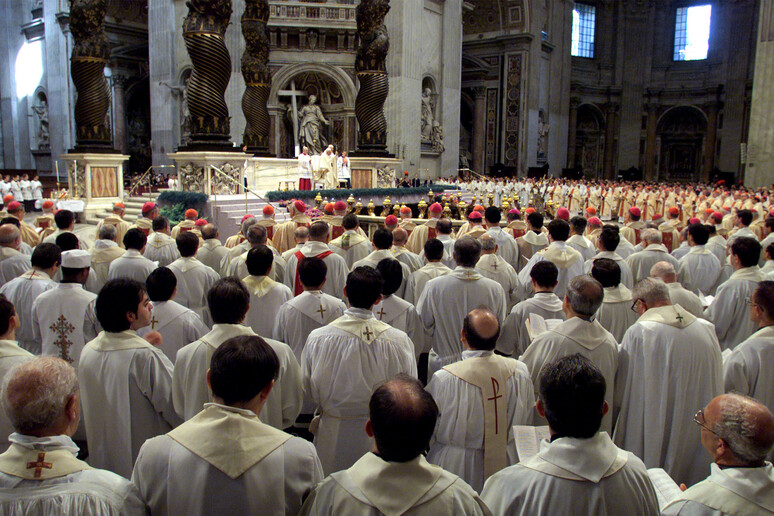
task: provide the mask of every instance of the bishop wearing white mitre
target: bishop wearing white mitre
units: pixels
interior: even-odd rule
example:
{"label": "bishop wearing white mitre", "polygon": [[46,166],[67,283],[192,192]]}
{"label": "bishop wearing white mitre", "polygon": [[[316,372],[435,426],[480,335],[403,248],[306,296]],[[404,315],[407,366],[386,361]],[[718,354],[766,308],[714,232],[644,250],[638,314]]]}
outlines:
{"label": "bishop wearing white mitre", "polygon": [[531,425],[535,400],[533,386],[526,366],[517,360],[500,356],[493,353],[499,332],[499,323],[491,311],[477,308],[467,315],[464,321],[461,339],[465,349],[462,354],[462,360],[446,366],[434,374],[427,387],[440,409],[440,418],[427,457],[428,461],[458,475],[477,491],[481,491],[485,480],[493,474],[518,460],[512,427],[516,425]]}
{"label": "bishop wearing white mitre", "polygon": [[0,455],[0,514],[23,514],[27,516],[48,516],[54,514],[76,514],[84,516],[123,515],[138,516],[146,514],[145,507],[136,488],[127,480],[112,472],[100,469],[77,459],[78,447],[71,438],[79,425],[79,387],[76,373],[65,361],[52,357],[37,357],[15,367],[10,371],[2,393],[2,405],[14,424],[15,432],[10,435],[10,448]]}
{"label": "bishop wearing white mitre", "polygon": [[83,348],[79,363],[78,376],[81,389],[81,399],[89,449],[90,465],[107,469],[128,478],[141,445],[149,438],[165,433],[181,422],[172,405],[172,363],[160,349],[135,333],[137,329],[147,326],[151,320],[151,305],[141,283],[133,280],[120,279],[108,281],[96,299],[96,314],[103,331]]}
{"label": "bishop wearing white mitre", "polygon": [[350,306],[343,315],[326,326],[315,330],[310,334],[302,353],[302,366],[304,377],[304,390],[318,408],[320,417],[315,437],[315,444],[326,474],[350,467],[358,458],[371,449],[371,439],[362,431],[368,418],[368,401],[376,387],[398,373],[406,373],[416,378],[417,370],[413,344],[406,334],[376,319],[371,310],[381,297],[380,288],[381,279],[376,271],[369,267],[360,267],[348,275],[345,292]]}
{"label": "bishop wearing white mitre", "polygon": [[280,361],[270,344],[256,335],[241,335],[226,340],[212,354],[206,368],[205,379],[212,392],[212,402],[206,404],[195,416],[167,434],[148,440],[142,447],[135,466],[132,478],[151,514],[194,516],[254,514],[295,515],[300,509],[302,501],[322,478],[322,469],[313,445],[262,422],[259,418],[280,371]]}
{"label": "bishop wearing white mitre", "polygon": [[176,302],[192,310],[199,315],[206,325],[211,325],[211,319],[207,303],[207,295],[210,289],[219,278],[218,273],[198,260],[196,256],[199,244],[199,238],[192,232],[183,232],[176,238],[176,244],[179,250],[180,257],[171,263],[168,267],[174,273],[177,280],[177,287]]}
{"label": "bishop wearing white mitre", "polygon": [[[219,280],[208,293],[208,301],[214,324],[212,330],[199,340],[187,345],[178,352],[173,379],[173,397],[175,409],[185,420],[189,420],[201,411],[204,404],[211,401],[210,391],[204,379],[212,354],[222,343],[231,338],[242,335],[256,335],[250,327],[243,324],[249,307],[250,294],[242,282],[230,276]],[[265,339],[277,355],[280,363],[278,377],[262,411],[260,417],[262,421],[278,429],[289,428],[295,421],[301,408],[302,399],[301,372],[297,361],[290,347],[286,344],[269,339]]]}
{"label": "bishop wearing white mitre", "polygon": [[620,346],[615,400],[618,413],[614,437],[616,444],[640,457],[648,467],[662,467],[676,482],[691,485],[703,479],[708,472],[709,458],[702,453],[700,440],[696,439],[690,414],[723,391],[720,349],[711,324],[695,317],[678,305],[672,305],[666,285],[659,280],[647,278],[635,286],[633,295],[640,318],[627,332]]}

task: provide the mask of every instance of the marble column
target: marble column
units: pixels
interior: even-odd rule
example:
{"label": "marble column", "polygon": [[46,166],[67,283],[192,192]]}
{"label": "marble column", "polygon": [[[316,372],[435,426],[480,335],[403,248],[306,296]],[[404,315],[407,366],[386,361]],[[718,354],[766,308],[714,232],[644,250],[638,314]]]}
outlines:
{"label": "marble column", "polygon": [[647,119],[646,142],[643,176],[645,180],[654,180],[656,175],[655,165],[656,145],[656,137],[658,118],[658,104],[650,102],[647,106]]}
{"label": "marble column", "polygon": [[472,166],[474,171],[483,175],[485,155],[486,135],[486,87],[476,87],[474,90],[473,135],[473,155]]}
{"label": "marble column", "polygon": [[127,143],[126,102],[125,93],[126,87],[129,81],[128,77],[122,74],[114,74],[112,77],[114,108],[113,118],[114,124],[114,146],[119,152],[125,154],[127,150]]}
{"label": "marble column", "polygon": [[717,129],[717,125],[718,111],[719,107],[717,102],[711,102],[705,106],[707,117],[707,131],[705,137],[705,148],[703,164],[700,176],[700,181],[704,182],[708,181],[715,164]]}
{"label": "marble column", "polygon": [[620,109],[620,105],[616,103],[608,103],[606,106],[606,121],[605,142],[603,168],[603,176],[607,179],[614,179],[615,174],[616,139],[615,139],[617,124],[617,113]]}
{"label": "marble column", "polygon": [[760,0],[759,22],[755,60],[752,101],[748,139],[747,156],[747,161],[744,179],[745,185],[751,187],[763,186],[771,183],[774,170],[774,89],[770,87],[774,82],[774,0]]}
{"label": "marble column", "polygon": [[576,166],[575,159],[576,152],[577,124],[577,114],[580,103],[580,99],[576,98],[570,98],[569,115],[569,125],[567,151],[567,168],[573,168]]}

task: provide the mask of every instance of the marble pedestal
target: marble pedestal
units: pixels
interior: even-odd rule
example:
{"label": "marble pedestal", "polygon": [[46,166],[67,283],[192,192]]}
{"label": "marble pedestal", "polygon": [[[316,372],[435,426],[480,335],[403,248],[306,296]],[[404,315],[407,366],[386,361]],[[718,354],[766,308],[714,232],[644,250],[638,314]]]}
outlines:
{"label": "marble pedestal", "polygon": [[68,153],[60,156],[61,159],[67,162],[68,178],[68,188],[71,198],[84,201],[85,205],[84,211],[88,213],[112,208],[113,204],[123,200],[124,189],[123,184],[123,162],[129,159],[129,155],[117,154],[77,153]]}
{"label": "marble pedestal", "polygon": [[203,193],[210,195],[243,193],[243,189],[246,167],[252,155],[238,152],[182,151],[167,155],[175,162],[181,191]]}

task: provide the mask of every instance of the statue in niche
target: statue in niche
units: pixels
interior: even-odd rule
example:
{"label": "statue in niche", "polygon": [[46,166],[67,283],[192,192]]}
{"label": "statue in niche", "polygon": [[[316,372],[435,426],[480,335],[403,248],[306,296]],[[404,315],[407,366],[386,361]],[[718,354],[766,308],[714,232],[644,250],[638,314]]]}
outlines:
{"label": "statue in niche", "polygon": [[423,142],[431,144],[434,125],[434,116],[433,95],[430,88],[425,88],[422,94],[421,119],[421,138]]}
{"label": "statue in niche", "polygon": [[32,107],[32,111],[38,116],[38,126],[36,134],[37,138],[38,149],[45,149],[49,148],[50,144],[49,124],[47,100],[43,95],[40,95],[38,104]]}
{"label": "statue in niche", "polygon": [[298,111],[299,141],[299,145],[308,147],[311,154],[320,154],[327,147],[328,143],[323,133],[323,125],[329,125],[328,121],[324,116],[321,108],[316,104],[317,98],[315,95],[310,95],[307,104]]}
{"label": "statue in niche", "polygon": [[442,154],[445,150],[445,146],[443,140],[443,128],[438,122],[434,122],[432,131],[431,136],[431,142],[433,150]]}

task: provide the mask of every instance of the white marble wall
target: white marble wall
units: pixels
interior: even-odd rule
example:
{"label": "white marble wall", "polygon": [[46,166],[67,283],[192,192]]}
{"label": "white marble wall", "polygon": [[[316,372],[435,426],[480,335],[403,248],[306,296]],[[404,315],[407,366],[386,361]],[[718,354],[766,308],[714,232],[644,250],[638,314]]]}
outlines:
{"label": "white marble wall", "polygon": [[774,110],[772,106],[774,102],[774,91],[771,86],[774,82],[774,0],[761,0],[760,5],[761,13],[758,34],[753,85],[753,94],[749,128],[747,166],[745,173],[745,185],[754,187],[768,185],[774,183]]}

